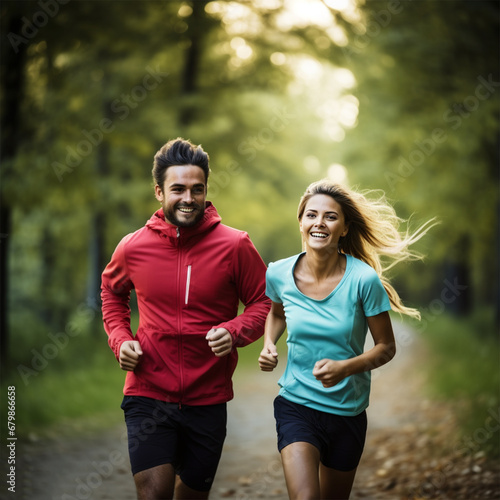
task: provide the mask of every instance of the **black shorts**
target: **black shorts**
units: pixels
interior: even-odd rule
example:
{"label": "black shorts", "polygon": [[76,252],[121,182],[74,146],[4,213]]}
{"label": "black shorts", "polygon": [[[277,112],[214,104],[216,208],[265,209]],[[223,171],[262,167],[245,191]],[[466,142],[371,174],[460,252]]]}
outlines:
{"label": "black shorts", "polygon": [[366,410],[356,416],[342,416],[319,411],[290,401],[279,395],[274,402],[274,410],[278,439],[278,450],[280,451],[288,445],[297,442],[306,442],[315,446],[320,452],[321,463],[327,467],[342,471],[352,471],[358,466],[364,447],[367,425]]}
{"label": "black shorts", "polygon": [[177,403],[167,403],[146,397],[132,396],[125,396],[121,406],[124,411],[127,428],[130,461],[133,474],[159,465],[172,464],[183,482],[190,488],[200,491],[209,491],[212,485],[221,455],[226,434],[227,412],[226,403],[207,406],[181,406]]}

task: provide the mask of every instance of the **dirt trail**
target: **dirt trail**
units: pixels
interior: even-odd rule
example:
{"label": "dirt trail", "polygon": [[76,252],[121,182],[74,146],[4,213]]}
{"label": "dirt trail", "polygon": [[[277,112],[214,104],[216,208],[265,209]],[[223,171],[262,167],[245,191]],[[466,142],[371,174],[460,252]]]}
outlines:
{"label": "dirt trail", "polygon": [[[443,443],[454,439],[454,424],[452,412],[445,406],[432,403],[421,394],[425,365],[425,354],[417,337],[399,324],[395,326],[399,352],[392,362],[373,373],[372,401],[368,411],[369,427],[365,451],[353,489],[351,499],[410,499],[433,498],[458,500],[500,498],[499,465],[490,463],[476,450],[466,456],[444,453]],[[99,433],[86,433],[74,439],[60,438],[46,439],[20,444],[18,450],[19,467],[15,495],[0,489],[0,497],[27,500],[135,500],[135,490],[129,467],[124,425],[119,425],[110,431]],[[277,390],[276,382],[283,368],[283,360],[281,369],[272,374],[255,371],[240,373],[235,379],[235,398],[228,406],[228,434],[217,477],[212,490],[211,499],[256,500],[262,498],[284,500],[288,499],[276,443],[272,403]]]}

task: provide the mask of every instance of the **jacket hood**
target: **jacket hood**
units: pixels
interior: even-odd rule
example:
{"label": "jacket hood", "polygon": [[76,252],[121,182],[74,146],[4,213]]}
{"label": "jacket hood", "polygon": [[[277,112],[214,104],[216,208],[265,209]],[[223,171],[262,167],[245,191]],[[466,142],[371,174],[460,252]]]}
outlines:
{"label": "jacket hood", "polygon": [[201,220],[195,225],[191,227],[178,227],[165,220],[163,209],[158,209],[146,223],[146,227],[163,235],[176,240],[179,236],[183,239],[187,239],[205,232],[221,222],[221,218],[218,213],[215,207],[211,202],[207,201],[205,207],[205,211]]}

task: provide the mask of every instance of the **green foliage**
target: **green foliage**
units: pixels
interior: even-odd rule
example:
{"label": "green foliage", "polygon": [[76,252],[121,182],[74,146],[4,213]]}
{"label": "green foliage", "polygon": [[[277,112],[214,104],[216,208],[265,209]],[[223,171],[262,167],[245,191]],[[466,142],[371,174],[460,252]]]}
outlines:
{"label": "green foliage", "polygon": [[433,1],[392,3],[374,0],[367,2],[363,8],[367,30],[364,34],[353,37],[346,51],[346,64],[356,76],[357,86],[355,93],[360,102],[358,126],[350,132],[340,146],[344,164],[350,168],[352,181],[364,186],[384,189],[389,197],[398,203],[398,211],[404,218],[414,213],[417,221],[425,221],[437,215],[442,224],[427,237],[430,252],[427,265],[411,284],[414,292],[429,290],[436,283],[435,277],[443,274],[443,263],[464,266],[469,272],[474,304],[498,304],[498,288],[495,281],[486,278],[491,272],[498,274],[498,236],[494,229],[498,217],[499,195],[498,143],[500,96],[498,89],[499,75],[499,2],[479,1],[475,2],[455,1],[450,12],[450,3]]}
{"label": "green foliage", "polygon": [[[2,391],[6,394],[6,386],[16,386],[16,435],[25,439],[29,434],[42,435],[54,429],[61,430],[70,419],[89,428],[93,418],[97,418],[101,427],[109,426],[119,422],[123,383],[125,374],[119,367],[106,343],[92,338],[87,333],[71,339],[65,348],[57,350],[43,350],[51,340],[33,349],[40,355],[36,359],[32,351],[29,357],[16,365],[9,375],[2,383]],[[50,353],[50,358],[44,358],[42,353]]]}
{"label": "green foliage", "polygon": [[[434,396],[448,401],[453,407],[462,432],[462,438],[473,441],[478,449],[483,449],[489,454],[496,457],[500,456],[498,411],[500,407],[500,373],[499,369],[500,353],[500,346],[497,339],[487,332],[494,329],[493,311],[483,309],[477,316],[466,321],[459,321],[448,316],[439,316],[424,331],[425,338],[428,343],[430,356],[428,367],[430,371],[428,380],[430,389]],[[476,336],[470,333],[476,331]]]}

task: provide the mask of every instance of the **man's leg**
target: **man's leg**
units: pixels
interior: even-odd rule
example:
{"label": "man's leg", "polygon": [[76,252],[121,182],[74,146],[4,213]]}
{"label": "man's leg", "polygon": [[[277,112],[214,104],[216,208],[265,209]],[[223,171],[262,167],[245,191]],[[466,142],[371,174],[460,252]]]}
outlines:
{"label": "man's leg", "polygon": [[202,406],[190,406],[184,405],[182,409],[183,417],[183,432],[179,442],[179,465],[176,469],[179,477],[176,482],[175,493],[175,498],[180,500],[191,499],[207,499],[213,483],[221,456],[226,433],[227,414],[226,403],[214,405]]}
{"label": "man's leg", "polygon": [[165,464],[141,471],[134,475],[134,479],[138,496],[138,500],[169,500],[173,498],[174,487],[175,483],[175,472],[173,466],[170,464]]}
{"label": "man's leg", "polygon": [[178,427],[176,423],[176,416],[179,410],[177,404],[165,403],[150,398],[133,396],[125,396],[122,406],[124,411],[127,428],[130,461],[139,500],[155,500],[172,499],[175,485],[175,470],[172,464],[176,463],[178,444]]}
{"label": "man's leg", "polygon": [[177,476],[175,484],[175,500],[203,500],[208,499],[210,491],[203,491],[195,490],[189,487]]}

